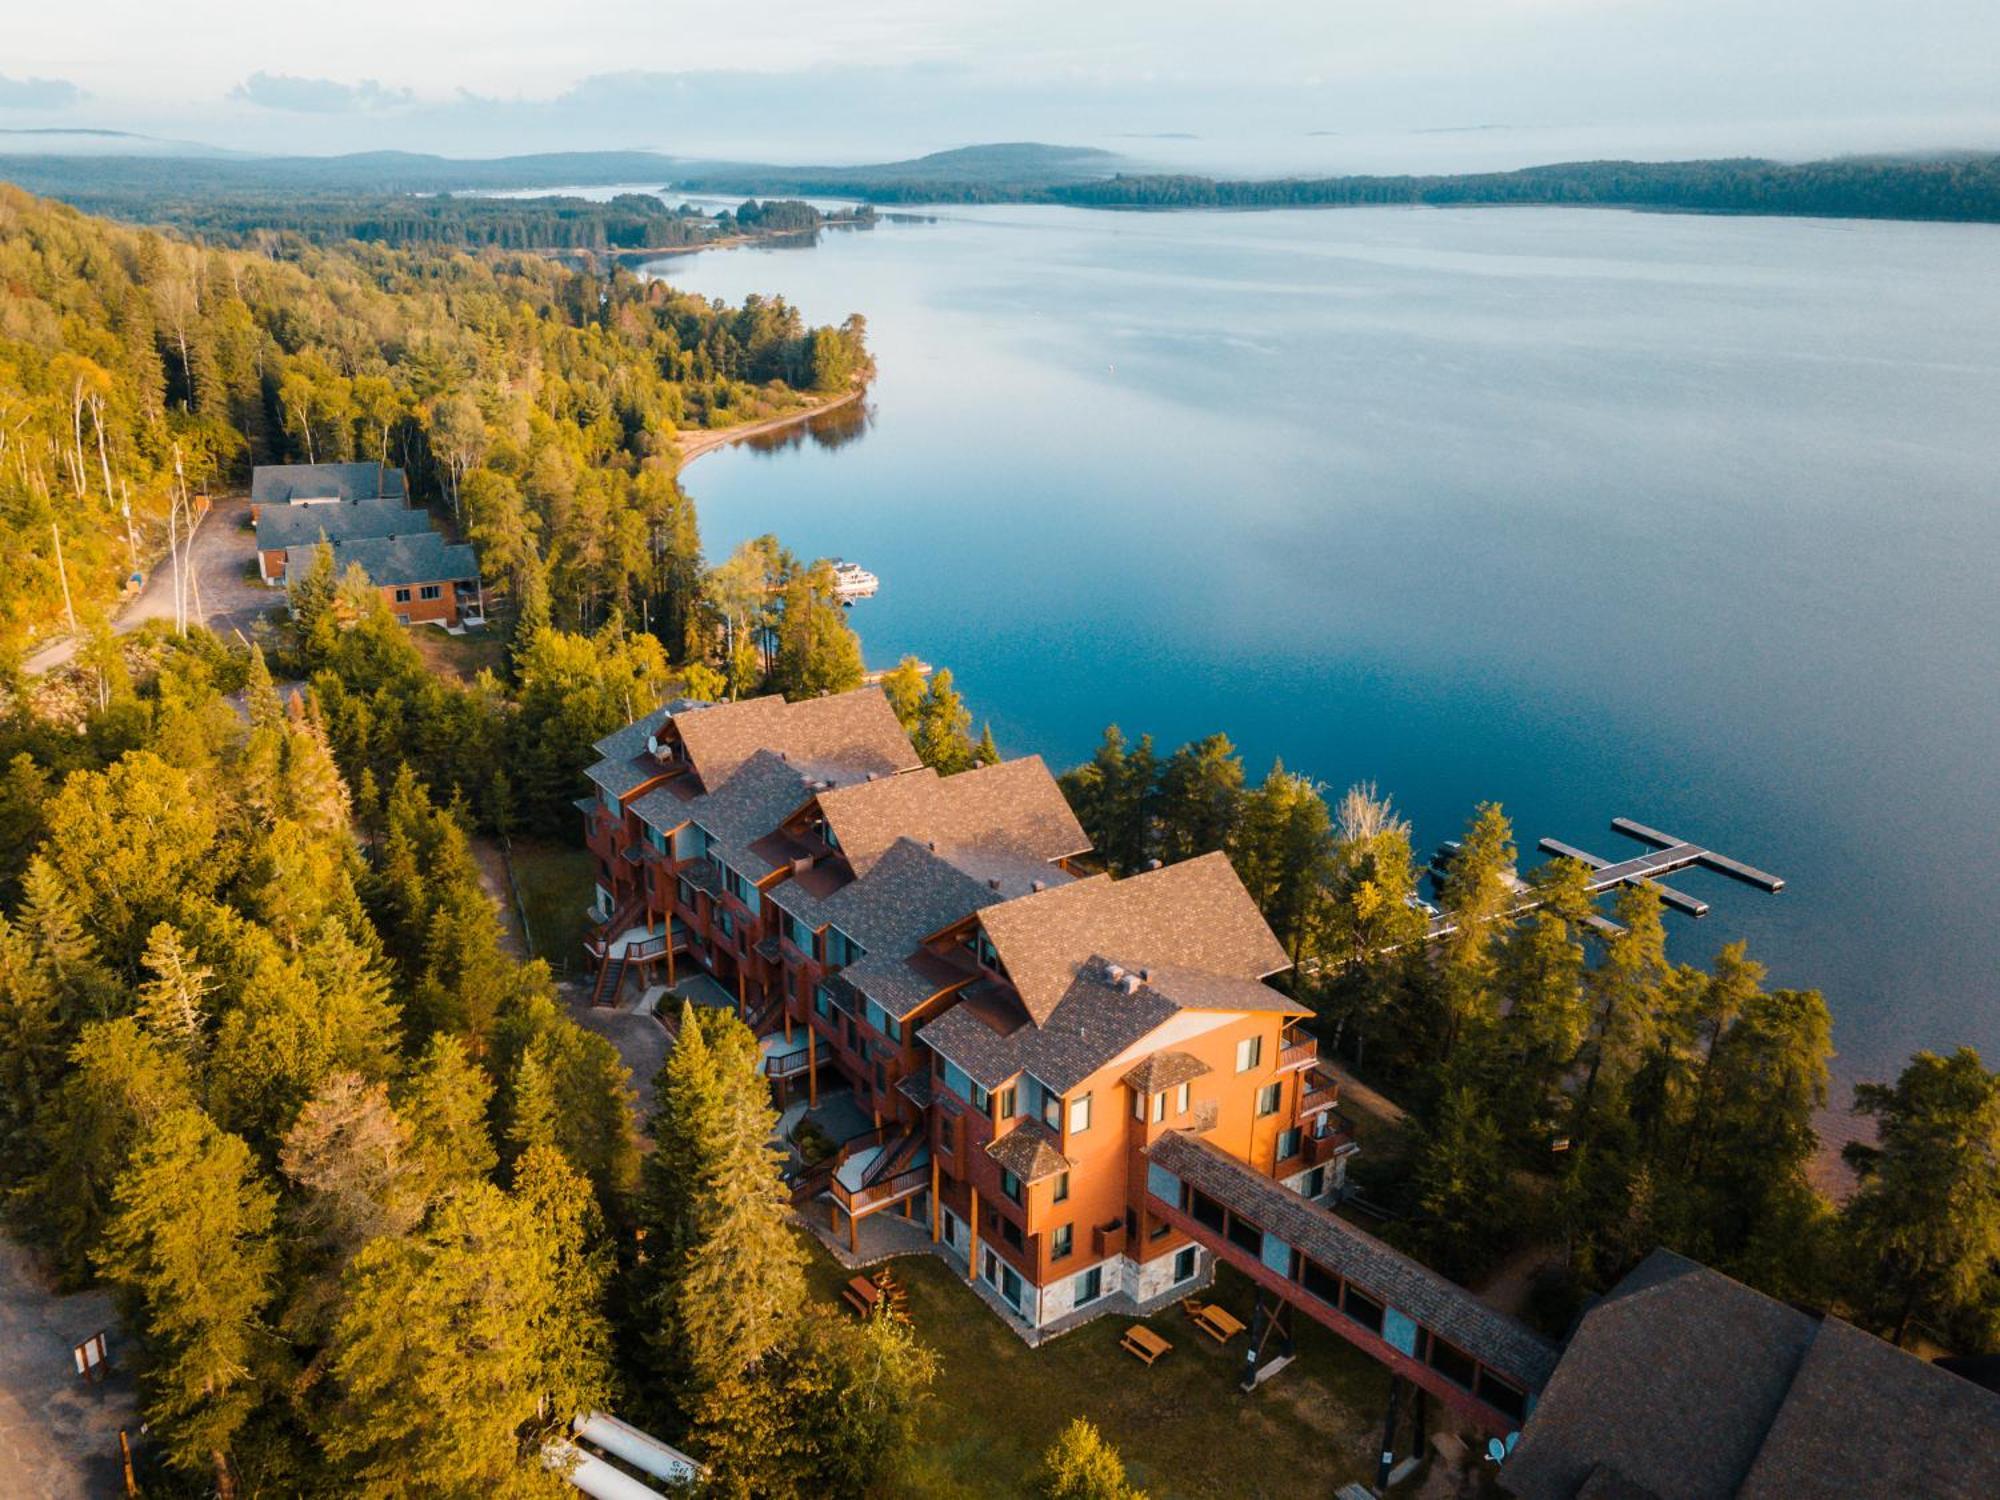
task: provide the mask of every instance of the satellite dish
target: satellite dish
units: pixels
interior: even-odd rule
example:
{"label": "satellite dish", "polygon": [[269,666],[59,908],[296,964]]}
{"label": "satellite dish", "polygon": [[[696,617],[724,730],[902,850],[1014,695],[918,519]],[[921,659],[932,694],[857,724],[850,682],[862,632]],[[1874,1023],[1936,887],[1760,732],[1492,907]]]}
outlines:
{"label": "satellite dish", "polygon": [[1508,1450],[1501,1440],[1497,1438],[1489,1438],[1486,1447],[1486,1457],[1490,1462],[1499,1463],[1507,1456]]}

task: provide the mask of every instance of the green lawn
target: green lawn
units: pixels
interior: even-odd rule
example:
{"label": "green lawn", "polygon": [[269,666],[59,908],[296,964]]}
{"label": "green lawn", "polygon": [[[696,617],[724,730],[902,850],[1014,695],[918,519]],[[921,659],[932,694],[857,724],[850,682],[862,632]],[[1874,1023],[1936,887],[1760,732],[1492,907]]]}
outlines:
{"label": "green lawn", "polygon": [[584,960],[581,945],[591,923],[586,913],[595,895],[592,857],[582,848],[518,837],[512,844],[512,860],[530,930],[533,956],[545,958],[558,973],[577,973]]}
{"label": "green lawn", "polygon": [[[910,1472],[888,1494],[933,1497],[1015,1497],[1034,1492],[1042,1454],[1072,1415],[1088,1416],[1123,1454],[1131,1478],[1153,1497],[1302,1497],[1329,1495],[1343,1482],[1371,1478],[1389,1386],[1387,1372],[1317,1324],[1298,1319],[1299,1359],[1251,1396],[1238,1391],[1247,1334],[1222,1350],[1175,1306],[1145,1322],[1175,1347],[1149,1368],[1118,1347],[1128,1320],[1109,1315],[1035,1350],[1028,1349],[940,1260],[916,1257],[894,1261],[918,1335],[940,1356],[939,1398],[927,1408]],[[814,1293],[833,1302],[850,1274],[808,1239]],[[1248,1323],[1254,1294],[1248,1281],[1226,1268],[1212,1297]]]}

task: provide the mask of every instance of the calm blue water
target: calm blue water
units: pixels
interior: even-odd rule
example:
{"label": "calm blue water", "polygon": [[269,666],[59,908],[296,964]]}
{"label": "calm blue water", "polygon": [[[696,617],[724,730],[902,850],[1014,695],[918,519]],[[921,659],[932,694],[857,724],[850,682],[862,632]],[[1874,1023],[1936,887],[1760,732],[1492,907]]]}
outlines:
{"label": "calm blue water", "polygon": [[1612,856],[1632,849],[1605,827],[1619,813],[1701,841],[1789,878],[1775,899],[1697,872],[1677,882],[1715,904],[1705,923],[1672,919],[1684,959],[1745,936],[1779,981],[1827,991],[1846,1077],[1877,1075],[1915,1048],[1971,1042],[2000,1058],[2000,776],[2000,503],[2000,231],[1990,227],[1716,219],[1548,209],[1141,216],[1014,207],[826,235],[815,248],[710,252],[659,267],[681,286],[720,297],[781,291],[817,322],[864,312],[881,367],[865,429],[841,442],[721,451],[687,471],[711,556],[768,529],[805,555],[844,554],[881,574],[882,594],[853,615],[874,664],[911,652],[951,669],[1004,748],[1067,764],[1088,755],[1107,720],[1171,744],[1221,728],[1258,772],[1276,756],[1337,788],[1370,777],[1393,794],[1426,845],[1453,834],[1480,799],[1503,802],[1526,848],[1548,834]]}

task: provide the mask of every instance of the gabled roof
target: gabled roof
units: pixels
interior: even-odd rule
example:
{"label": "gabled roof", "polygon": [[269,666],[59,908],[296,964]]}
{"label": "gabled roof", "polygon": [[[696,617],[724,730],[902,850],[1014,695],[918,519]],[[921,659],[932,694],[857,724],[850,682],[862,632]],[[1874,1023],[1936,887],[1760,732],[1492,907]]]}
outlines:
{"label": "gabled roof", "polygon": [[1092,955],[1112,955],[1127,964],[1254,980],[1288,968],[1290,961],[1223,854],[1215,853],[1120,880],[1097,876],[1009,901],[982,912],[981,922],[1031,1018],[1045,1022]]}
{"label": "gabled roof", "polygon": [[256,548],[262,552],[314,545],[321,539],[337,543],[356,539],[416,535],[434,529],[428,511],[410,509],[401,498],[332,505],[289,506],[273,505],[260,509],[255,526]]}
{"label": "gabled roof", "polygon": [[942,777],[928,767],[907,774],[833,788],[818,794],[817,803],[850,866],[861,875],[900,837],[930,844],[949,858],[961,850],[984,864],[996,864],[1003,855],[1015,855],[1014,863],[1032,868],[1086,852],[1091,846],[1056,782],[1039,756],[1031,756]]}
{"label": "gabled roof", "polygon": [[871,686],[844,693],[790,703],[775,695],[716,705],[674,720],[690,764],[706,786],[715,787],[759,750],[777,752],[812,779],[862,780],[868,775],[888,776],[918,768],[921,762],[880,687]]}
{"label": "gabled roof", "polygon": [[1023,1119],[987,1145],[986,1153],[994,1162],[1026,1183],[1031,1184],[1069,1170],[1073,1164],[1061,1154],[1059,1137],[1039,1120]]}
{"label": "gabled roof", "polygon": [[1716,1494],[1767,1500],[1853,1495],[2000,1495],[2000,1397],[1829,1317],[1815,1318],[1663,1248],[1657,1251],[1584,1314],[1500,1479],[1505,1488],[1526,1500],[1567,1500],[1617,1484],[1665,1500]]}
{"label": "gabled roof", "polygon": [[799,769],[771,750],[758,750],[745,760],[722,783],[686,804],[686,815],[709,833],[714,854],[753,882],[771,872],[769,866],[753,854],[750,846],[776,825],[806,792],[807,781]]}
{"label": "gabled roof", "polygon": [[251,499],[255,505],[286,504],[302,501],[351,501],[407,497],[408,491],[403,471],[393,467],[383,468],[374,463],[329,463],[257,466],[252,472]]}
{"label": "gabled roof", "polygon": [[1125,1074],[1122,1081],[1138,1093],[1151,1094],[1189,1082],[1212,1071],[1209,1065],[1187,1052],[1171,1050],[1153,1053]]}
{"label": "gabled roof", "polygon": [[[356,539],[332,544],[336,571],[343,574],[350,565],[359,565],[372,583],[382,587],[475,580],[479,575],[475,549],[469,545],[448,543],[441,534],[427,530],[415,535]],[[312,568],[317,544],[287,548],[286,576],[303,576]]]}

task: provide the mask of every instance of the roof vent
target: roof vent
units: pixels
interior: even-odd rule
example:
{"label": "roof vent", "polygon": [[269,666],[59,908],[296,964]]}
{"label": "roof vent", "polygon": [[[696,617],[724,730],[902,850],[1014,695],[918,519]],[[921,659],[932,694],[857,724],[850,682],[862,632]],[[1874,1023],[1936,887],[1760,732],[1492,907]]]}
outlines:
{"label": "roof vent", "polygon": [[1144,981],[1143,974],[1128,974],[1124,975],[1121,984],[1124,993],[1130,995],[1138,993]]}
{"label": "roof vent", "polygon": [[1120,965],[1115,963],[1107,963],[1106,968],[1107,978],[1114,984],[1122,982],[1126,973],[1125,969]]}
{"label": "roof vent", "polygon": [[935,853],[937,848],[936,840],[932,839],[926,841],[926,846],[929,851]]}
{"label": "roof vent", "polygon": [[870,769],[865,774],[865,780],[871,782],[877,779],[877,771]]}
{"label": "roof vent", "polygon": [[1148,860],[1146,867],[1148,871],[1159,870],[1162,866],[1162,861],[1156,857]]}
{"label": "roof vent", "polygon": [[1045,880],[1038,878],[1031,881],[1031,889],[1035,892],[1040,892],[1047,889],[1047,884]]}
{"label": "roof vent", "polygon": [[812,868],[812,860],[808,857],[801,857],[793,860],[792,869],[794,875],[802,875]]}
{"label": "roof vent", "polygon": [[787,750],[781,749],[777,753],[781,761],[789,762],[789,754]]}
{"label": "roof vent", "polygon": [[1143,982],[1150,982],[1150,969],[1141,969],[1138,973],[1139,979]]}
{"label": "roof vent", "polygon": [[998,877],[989,877],[987,883],[990,889],[996,892],[1000,890],[1001,883]]}

